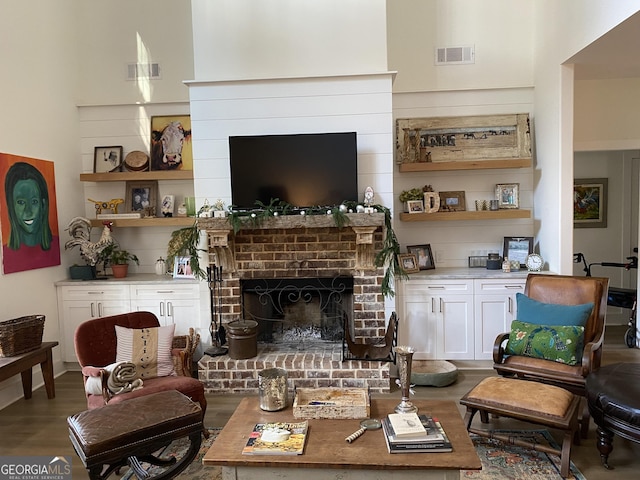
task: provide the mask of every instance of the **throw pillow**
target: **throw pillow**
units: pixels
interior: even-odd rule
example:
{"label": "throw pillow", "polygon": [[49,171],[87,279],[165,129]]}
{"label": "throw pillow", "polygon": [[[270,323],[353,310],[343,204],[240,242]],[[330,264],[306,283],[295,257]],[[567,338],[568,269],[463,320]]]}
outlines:
{"label": "throw pillow", "polygon": [[508,355],[520,355],[549,360],[570,365],[580,364],[583,348],[584,326],[539,325],[515,320],[511,323],[511,332],[505,350]]}
{"label": "throw pillow", "polygon": [[530,298],[523,294],[517,292],[516,296],[517,310],[517,318],[524,322],[541,325],[574,325],[585,326],[595,304],[591,303],[576,305],[564,305],[543,303]]}
{"label": "throw pillow", "polygon": [[172,357],[172,347],[175,325],[137,329],[131,329],[115,325],[117,340],[117,347],[116,362],[133,362],[141,379],[146,379],[171,375],[175,375]]}

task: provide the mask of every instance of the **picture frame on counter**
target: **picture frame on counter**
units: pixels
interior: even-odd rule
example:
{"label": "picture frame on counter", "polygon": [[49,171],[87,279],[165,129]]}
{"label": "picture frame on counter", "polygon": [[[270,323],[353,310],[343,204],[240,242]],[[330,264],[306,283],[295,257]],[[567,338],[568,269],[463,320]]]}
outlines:
{"label": "picture frame on counter", "polygon": [[415,245],[407,246],[408,253],[416,255],[419,270],[426,270],[435,269],[435,264],[433,255],[432,250],[430,244],[423,245]]}
{"label": "picture frame on counter", "polygon": [[421,270],[418,265],[418,260],[415,254],[410,253],[406,254],[398,254],[398,261],[403,270],[407,273],[417,273]]}
{"label": "picture frame on counter", "polygon": [[194,274],[191,267],[191,257],[187,256],[180,256],[174,258],[173,273],[173,278],[180,279],[180,278],[189,279],[195,278]]}
{"label": "picture frame on counter", "polygon": [[519,263],[521,268],[525,268],[527,256],[533,252],[534,241],[533,237],[504,237],[503,252],[503,256],[508,258],[512,262],[517,260]]}

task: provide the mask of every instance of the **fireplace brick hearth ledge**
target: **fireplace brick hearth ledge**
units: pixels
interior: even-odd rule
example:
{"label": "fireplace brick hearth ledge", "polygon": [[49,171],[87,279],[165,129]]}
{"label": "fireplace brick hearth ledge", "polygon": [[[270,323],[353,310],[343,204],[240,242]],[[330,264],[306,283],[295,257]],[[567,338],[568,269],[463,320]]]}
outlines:
{"label": "fireplace brick hearth ledge", "polygon": [[[317,278],[353,277],[353,312],[349,312],[352,331],[357,342],[377,343],[384,337],[386,330],[385,307],[381,287],[385,269],[374,265],[375,254],[382,248],[385,220],[385,213],[370,213],[346,214],[349,222],[341,228],[336,227],[333,215],[284,215],[262,219],[257,225],[249,219],[245,220],[239,231],[235,232],[228,218],[198,218],[198,228],[207,232],[209,262],[223,268],[223,277],[220,303],[223,325],[243,317],[241,291],[241,282],[248,279]],[[354,360],[342,361],[342,343],[329,344],[322,349],[280,350],[276,346],[259,342],[257,357],[250,359],[235,360],[227,356],[211,357],[205,355],[199,363],[199,378],[204,381],[206,390],[211,393],[228,392],[246,393],[257,392],[258,372],[265,368],[282,368],[287,369],[292,386],[309,387],[367,387],[376,392],[389,392],[389,364],[385,362]]]}

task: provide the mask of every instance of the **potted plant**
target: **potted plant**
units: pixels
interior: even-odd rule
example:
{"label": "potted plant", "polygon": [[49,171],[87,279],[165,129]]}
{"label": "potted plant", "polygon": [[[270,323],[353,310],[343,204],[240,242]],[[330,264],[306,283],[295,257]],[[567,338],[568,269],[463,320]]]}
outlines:
{"label": "potted plant", "polygon": [[404,204],[405,211],[409,212],[410,211],[408,203],[410,201],[419,201],[423,202],[424,198],[424,192],[422,188],[413,188],[413,189],[402,191],[399,196],[399,200]]}
{"label": "potted plant", "polygon": [[139,266],[139,260],[137,256],[124,249],[120,249],[120,247],[114,244],[112,248],[108,249],[107,255],[105,259],[111,266],[114,278],[123,278],[127,276],[129,264],[134,261]]}
{"label": "potted plant", "polygon": [[196,278],[207,279],[207,271],[200,267],[199,256],[199,252],[204,250],[198,247],[200,240],[200,233],[196,222],[192,226],[173,231],[168,245],[166,262],[169,269],[171,269],[175,261],[176,257],[189,257],[190,265],[193,273]]}

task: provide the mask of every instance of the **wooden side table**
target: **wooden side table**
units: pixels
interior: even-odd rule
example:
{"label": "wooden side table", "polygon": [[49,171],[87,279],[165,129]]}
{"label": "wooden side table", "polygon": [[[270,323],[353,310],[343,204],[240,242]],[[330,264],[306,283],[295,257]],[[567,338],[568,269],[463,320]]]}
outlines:
{"label": "wooden side table", "polygon": [[56,341],[53,342],[43,342],[38,349],[16,356],[0,358],[0,381],[6,380],[19,373],[21,373],[24,398],[29,400],[32,396],[32,367],[38,364],[40,364],[48,399],[55,398],[55,388],[53,372],[52,348],[60,344]]}

